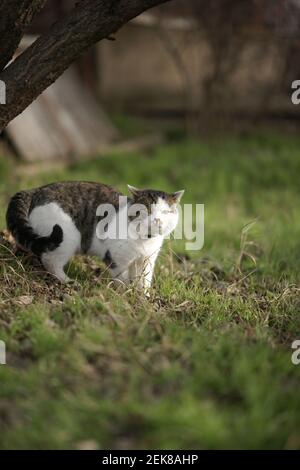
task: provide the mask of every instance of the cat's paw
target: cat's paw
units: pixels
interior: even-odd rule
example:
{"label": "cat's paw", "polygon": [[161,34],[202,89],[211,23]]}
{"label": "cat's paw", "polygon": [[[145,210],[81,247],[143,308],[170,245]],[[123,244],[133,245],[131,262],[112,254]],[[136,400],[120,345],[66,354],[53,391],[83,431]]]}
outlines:
{"label": "cat's paw", "polygon": [[73,280],[67,276],[65,275],[59,275],[53,274],[53,275],[57,282],[61,283],[62,284],[68,284],[73,282]]}
{"label": "cat's paw", "polygon": [[150,288],[147,288],[142,291],[144,295],[147,299],[150,299],[151,297],[151,292]]}

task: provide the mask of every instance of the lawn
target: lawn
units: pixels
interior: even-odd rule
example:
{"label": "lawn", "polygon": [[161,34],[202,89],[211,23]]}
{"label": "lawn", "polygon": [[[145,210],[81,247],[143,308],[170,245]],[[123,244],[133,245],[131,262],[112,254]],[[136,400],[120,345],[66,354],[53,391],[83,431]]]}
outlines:
{"label": "lawn", "polygon": [[0,365],[0,448],[57,449],[177,448],[218,449],[239,448],[289,449],[300,448],[300,367],[291,363],[291,343],[300,337],[299,267],[300,263],[300,216],[299,211],[300,137],[258,132],[241,136],[211,137],[201,140],[182,140],[164,145],[144,154],[117,154],[75,164],[67,169],[28,176],[0,158],[0,227],[5,228],[5,210],[9,197],[16,191],[56,180],[79,179],[102,181],[126,191],[126,184],[169,190],[187,189],[183,203],[205,203],[205,244],[201,251],[185,252],[185,241],[167,241],[157,267],[152,297],[148,301],[133,290],[117,291],[108,278],[102,265],[97,259],[77,258],[69,266],[69,275],[78,281],[73,285],[62,286],[43,273],[34,260],[14,255],[11,245],[2,238],[0,254],[0,340],[6,341],[7,365]]}

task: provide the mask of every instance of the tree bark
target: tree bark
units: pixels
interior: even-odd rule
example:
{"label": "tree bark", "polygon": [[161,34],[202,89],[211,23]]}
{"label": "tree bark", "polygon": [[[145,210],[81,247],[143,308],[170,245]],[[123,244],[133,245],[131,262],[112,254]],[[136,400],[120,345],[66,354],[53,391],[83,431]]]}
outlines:
{"label": "tree bark", "polygon": [[50,85],[91,45],[115,33],[122,25],[151,7],[164,3],[170,0],[81,0],[68,16],[51,27],[49,31],[43,35],[0,74],[0,78],[6,85],[7,92],[6,105],[0,105],[0,133],[9,122],[19,114],[43,91]]}
{"label": "tree bark", "polygon": [[1,71],[12,58],[18,46],[26,28],[32,21],[34,17],[44,6],[47,0],[2,0],[0,7],[0,69]]}

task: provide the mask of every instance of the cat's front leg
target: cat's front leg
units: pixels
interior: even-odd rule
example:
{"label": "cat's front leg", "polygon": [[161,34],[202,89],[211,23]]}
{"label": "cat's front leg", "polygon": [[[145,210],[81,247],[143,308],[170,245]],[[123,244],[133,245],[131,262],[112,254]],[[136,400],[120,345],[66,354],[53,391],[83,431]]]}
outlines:
{"label": "cat's front leg", "polygon": [[158,252],[150,256],[138,258],[131,266],[129,272],[130,277],[132,282],[136,283],[137,287],[142,290],[143,290],[146,295],[149,296],[153,277],[155,264],[157,258]]}
{"label": "cat's front leg", "polygon": [[157,259],[157,254],[153,255],[144,261],[144,270],[142,278],[143,288],[144,291],[147,296],[149,296],[153,278],[156,259]]}

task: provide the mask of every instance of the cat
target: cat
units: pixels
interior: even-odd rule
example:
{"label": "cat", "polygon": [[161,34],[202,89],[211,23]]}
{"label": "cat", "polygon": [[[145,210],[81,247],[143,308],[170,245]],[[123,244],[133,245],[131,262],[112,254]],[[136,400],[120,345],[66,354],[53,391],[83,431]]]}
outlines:
{"label": "cat", "polygon": [[[149,293],[152,281],[155,263],[164,240],[177,226],[179,215],[178,206],[184,191],[172,193],[148,189],[140,189],[127,185],[132,197],[127,198],[111,186],[99,183],[76,181],[54,183],[37,188],[19,192],[12,197],[9,203],[6,216],[7,226],[20,248],[38,255],[46,271],[52,274],[61,282],[71,281],[63,271],[66,265],[75,254],[95,255],[100,257],[107,266],[113,279],[125,284],[134,283],[146,293]],[[127,232],[125,237],[111,236],[112,228],[117,228],[116,219],[125,221]],[[108,209],[112,208],[112,215],[108,216]]]}

